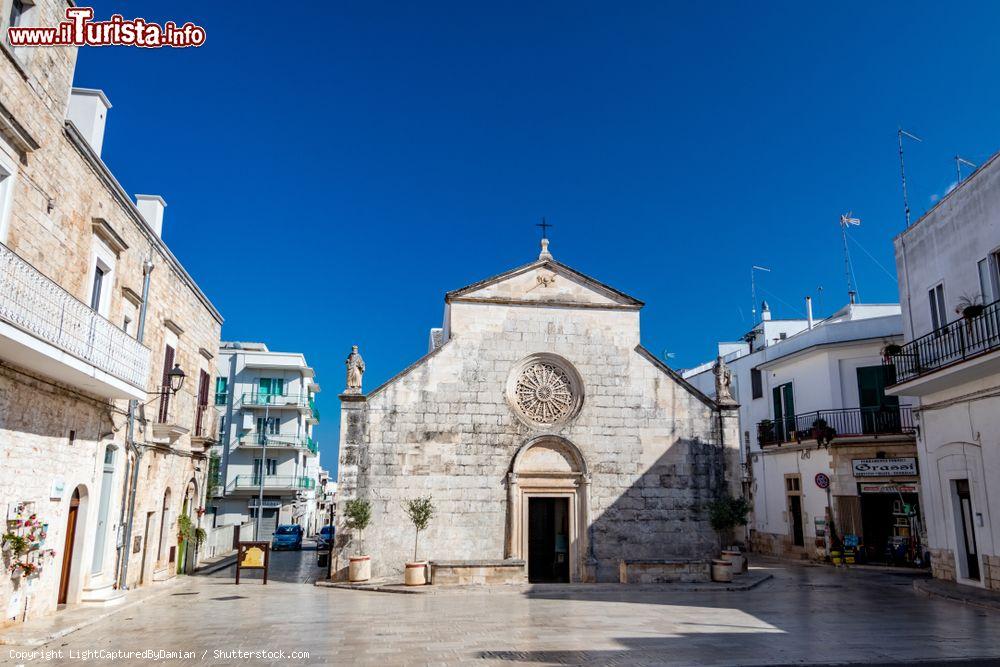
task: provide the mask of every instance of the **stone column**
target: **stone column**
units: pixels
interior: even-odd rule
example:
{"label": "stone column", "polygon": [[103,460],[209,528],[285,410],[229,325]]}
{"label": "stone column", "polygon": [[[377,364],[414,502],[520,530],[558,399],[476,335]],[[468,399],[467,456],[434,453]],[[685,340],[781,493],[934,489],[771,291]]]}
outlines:
{"label": "stone column", "polygon": [[520,491],[516,473],[510,472],[507,476],[507,496],[508,500],[507,507],[507,538],[505,547],[505,558],[512,559],[522,559],[520,533],[520,517],[521,513],[520,502]]}
{"label": "stone column", "polygon": [[719,437],[723,452],[725,471],[725,480],[729,493],[734,497],[740,497],[743,493],[742,487],[743,467],[742,439],[739,422],[739,404],[733,402],[719,404]]}
{"label": "stone column", "polygon": [[331,553],[331,558],[337,558],[331,569],[334,581],[346,578],[347,555],[344,551],[349,542],[348,530],[345,525],[343,510],[346,501],[358,497],[359,487],[364,483],[361,472],[361,461],[367,433],[367,420],[366,397],[359,393],[344,393],[339,396],[341,403],[337,499],[336,508],[334,544]]}

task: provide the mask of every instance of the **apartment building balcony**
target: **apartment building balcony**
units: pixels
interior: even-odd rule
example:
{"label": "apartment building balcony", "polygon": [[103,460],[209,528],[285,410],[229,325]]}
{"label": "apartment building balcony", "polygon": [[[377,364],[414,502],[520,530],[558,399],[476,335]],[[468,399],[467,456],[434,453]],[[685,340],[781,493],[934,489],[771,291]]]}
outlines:
{"label": "apartment building balcony", "polygon": [[915,440],[916,429],[910,405],[894,407],[836,409],[808,412],[776,420],[764,420],[758,423],[758,442],[762,448],[803,444],[826,444],[865,441],[886,438],[893,438],[905,440]]}
{"label": "apartment building balcony", "polygon": [[[315,479],[305,476],[265,475],[263,479],[265,493],[291,493],[310,490],[315,488]],[[226,495],[242,496],[248,496],[260,491],[261,477],[257,475],[250,474],[235,476],[226,487]]]}
{"label": "apartment building balcony", "polygon": [[211,405],[198,405],[196,409],[194,427],[191,440],[193,444],[199,444],[206,447],[213,445],[219,441],[219,424],[221,413],[218,409]]}
{"label": "apartment building balcony", "polygon": [[237,445],[242,448],[259,448],[264,446],[266,437],[266,444],[268,448],[290,448],[306,450],[314,454],[318,453],[318,445],[311,437],[294,435],[278,434],[266,434],[256,431],[251,431],[241,434],[237,439]]}
{"label": "apartment building balcony", "polygon": [[101,397],[144,400],[147,395],[145,389],[150,367],[150,350],[62,288],[4,245],[0,243],[0,357],[27,369]]}
{"label": "apartment building balcony", "polygon": [[242,408],[295,409],[305,412],[311,410],[311,400],[309,394],[276,394],[252,392],[252,393],[242,393],[238,406]]}
{"label": "apartment building balcony", "polygon": [[994,375],[1000,374],[1000,300],[978,308],[976,312],[955,320],[890,352],[887,356],[895,370],[895,384],[885,391],[892,395],[921,396]]}

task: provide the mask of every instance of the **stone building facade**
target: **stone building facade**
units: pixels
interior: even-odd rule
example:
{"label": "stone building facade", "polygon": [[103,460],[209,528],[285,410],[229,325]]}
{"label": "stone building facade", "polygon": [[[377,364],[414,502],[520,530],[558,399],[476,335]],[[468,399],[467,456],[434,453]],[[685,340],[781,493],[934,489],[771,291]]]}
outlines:
{"label": "stone building facade", "polygon": [[[5,544],[0,590],[4,623],[16,622],[53,612],[60,603],[110,604],[119,595],[127,562],[129,588],[161,578],[193,563],[191,550],[177,539],[178,517],[185,513],[197,524],[207,469],[203,453],[214,438],[214,415],[203,404],[201,388],[212,383],[222,318],[161,239],[164,202],[157,196],[128,196],[100,158],[109,101],[100,91],[71,88],[77,50],[70,48],[13,49],[5,42],[10,5],[3,5],[0,45],[0,503],[7,533],[33,539],[26,555]],[[56,24],[70,3],[53,0],[37,0],[20,17],[32,24]],[[174,364],[187,375],[181,390],[165,399],[160,392]],[[127,527],[131,480],[137,480],[133,528]]]}
{"label": "stone building facade", "polygon": [[706,504],[725,493],[738,494],[736,408],[722,408],[685,382],[640,345],[639,312],[643,303],[553,260],[545,241],[538,261],[447,294],[444,325],[425,357],[370,393],[343,393],[337,513],[338,545],[343,556],[360,546],[345,524],[345,501],[359,497],[373,503],[373,524],[364,532],[364,547],[372,555],[374,577],[399,573],[413,556],[414,530],[400,504],[409,498],[431,496],[437,514],[421,538],[421,556],[437,561],[524,560],[530,581],[618,581],[621,560],[704,559],[716,553],[719,539],[708,523]]}

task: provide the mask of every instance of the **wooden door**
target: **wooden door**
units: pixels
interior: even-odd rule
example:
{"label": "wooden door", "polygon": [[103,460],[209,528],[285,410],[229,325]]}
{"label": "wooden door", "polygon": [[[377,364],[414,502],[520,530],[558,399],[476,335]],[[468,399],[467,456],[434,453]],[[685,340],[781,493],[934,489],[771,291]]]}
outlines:
{"label": "wooden door", "polygon": [[58,604],[66,604],[68,597],[76,530],[80,500],[79,491],[75,490],[71,500],[67,519],[62,568],[61,572],[58,596]]}

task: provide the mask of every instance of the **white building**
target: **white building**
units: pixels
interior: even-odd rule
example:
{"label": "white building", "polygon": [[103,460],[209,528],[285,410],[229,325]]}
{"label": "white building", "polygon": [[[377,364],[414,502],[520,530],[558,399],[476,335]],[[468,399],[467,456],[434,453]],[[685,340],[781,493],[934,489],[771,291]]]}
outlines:
{"label": "white building", "polygon": [[[884,347],[902,342],[901,310],[897,304],[849,304],[827,319],[815,322],[810,319],[774,320],[765,302],[761,321],[740,342],[719,344],[719,352],[733,372],[733,395],[739,403],[745,493],[754,507],[748,537],[754,551],[794,557],[825,559],[834,543],[859,541],[858,557],[871,562],[911,563],[923,560],[919,539],[919,501],[913,416],[907,401],[885,395]],[[703,392],[715,394],[714,362],[710,362],[685,372],[684,377]],[[830,520],[836,540],[831,539]]]}
{"label": "white building", "polygon": [[219,471],[214,505],[216,526],[255,521],[263,484],[263,513],[260,539],[270,539],[276,525],[295,523],[308,530],[312,524],[316,506],[315,491],[319,471],[318,446],[312,436],[313,425],[320,419],[313,399],[320,388],[303,355],[299,353],[271,352],[264,343],[223,342],[219,350],[216,404],[224,413],[220,426],[221,437]]}
{"label": "white building", "polygon": [[1000,488],[1000,304],[1000,163],[995,155],[894,241],[906,343],[892,358],[898,382],[888,393],[919,397],[919,448],[933,576],[991,589],[1000,589],[1000,512],[990,512]]}

